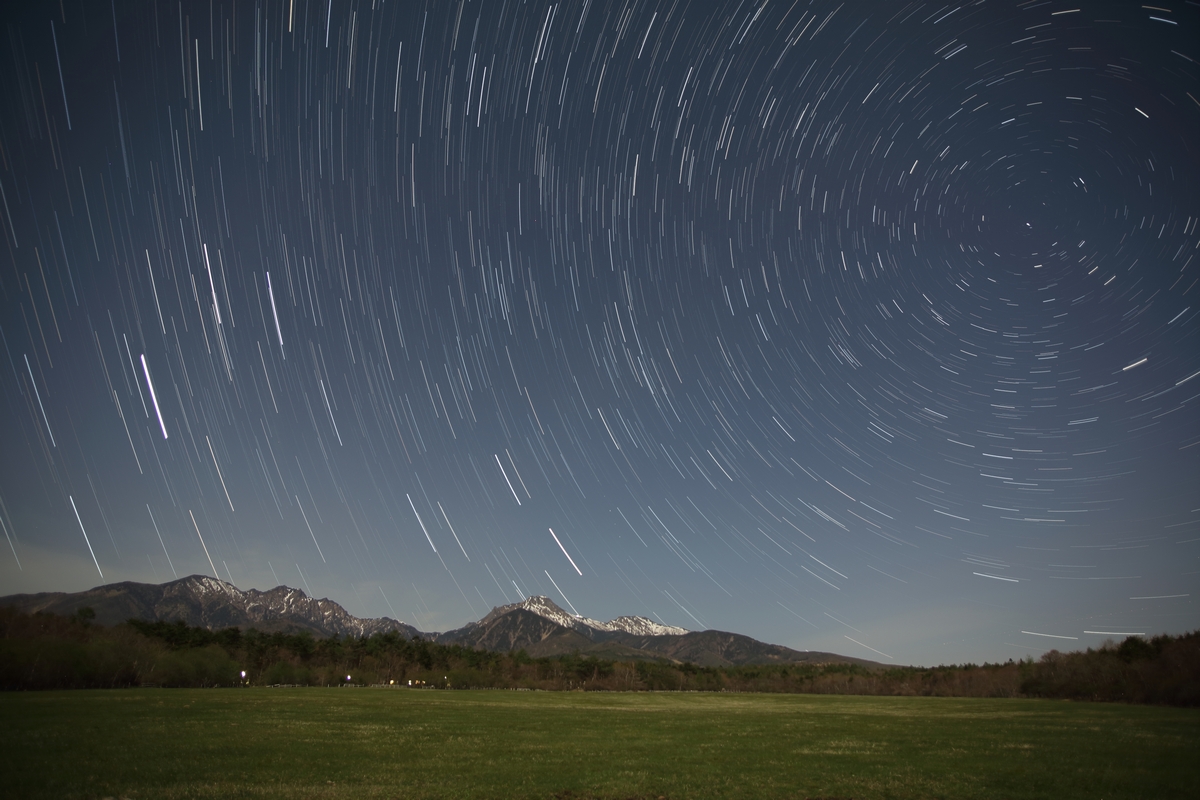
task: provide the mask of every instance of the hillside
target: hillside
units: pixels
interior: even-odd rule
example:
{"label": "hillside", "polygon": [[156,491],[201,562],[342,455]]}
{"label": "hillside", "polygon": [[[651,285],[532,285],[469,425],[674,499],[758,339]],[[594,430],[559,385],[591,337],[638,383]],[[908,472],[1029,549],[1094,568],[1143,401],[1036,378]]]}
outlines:
{"label": "hillside", "polygon": [[605,622],[570,614],[545,596],[532,596],[519,603],[496,607],[480,620],[447,632],[423,632],[408,624],[389,618],[358,618],[330,599],[313,599],[300,590],[281,585],[267,591],[245,590],[208,576],[194,575],[159,585],[128,582],[103,585],[83,592],[24,594],[0,597],[0,604],[31,614],[41,612],[70,616],[82,608],[92,608],[97,623],[114,626],[131,618],[151,622],[180,622],[214,631],[235,627],[266,632],[309,633],[317,637],[348,636],[363,637],[391,631],[440,643],[493,652],[523,651],[536,658],[575,654],[615,660],[660,660],[709,667],[792,664],[853,664],[874,668],[882,666],[874,662],[831,653],[799,651],[726,631],[691,631],[638,616],[624,616]]}
{"label": "hillside", "polygon": [[68,616],[87,606],[94,610],[96,622],[105,625],[115,625],[131,618],[149,621],[183,621],[189,625],[215,630],[232,627],[253,628],[266,632],[308,632],[318,637],[339,636],[364,636],[396,630],[410,637],[423,635],[416,628],[391,618],[362,619],[349,614],[342,606],[328,599],[312,599],[301,590],[280,586],[264,592],[254,589],[243,591],[228,583],[207,576],[193,575],[161,585],[125,582],[104,585],[83,592],[20,594],[0,598],[0,606],[13,607],[27,613],[45,612]]}

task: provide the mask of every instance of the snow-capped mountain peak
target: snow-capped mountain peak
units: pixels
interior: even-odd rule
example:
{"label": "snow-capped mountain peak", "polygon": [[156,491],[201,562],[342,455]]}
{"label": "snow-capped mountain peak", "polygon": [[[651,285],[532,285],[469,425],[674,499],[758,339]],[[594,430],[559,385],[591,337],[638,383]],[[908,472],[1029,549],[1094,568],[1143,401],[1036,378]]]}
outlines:
{"label": "snow-capped mountain peak", "polygon": [[565,627],[575,627],[579,619],[564,610],[547,597],[543,596],[532,596],[527,598],[521,603],[516,605],[516,607],[525,609]]}
{"label": "snow-capped mountain peak", "polygon": [[585,617],[573,615],[563,609],[546,596],[530,596],[521,602],[497,607],[480,622],[485,622],[512,611],[520,609],[532,612],[561,626],[574,629],[586,628],[610,633],[621,632],[642,636],[681,635],[688,633],[687,629],[661,624],[640,616],[622,616],[607,622],[603,622]]}
{"label": "snow-capped mountain peak", "polygon": [[688,633],[687,629],[675,626],[661,624],[641,616],[621,616],[607,623],[616,628],[635,635],[682,635]]}

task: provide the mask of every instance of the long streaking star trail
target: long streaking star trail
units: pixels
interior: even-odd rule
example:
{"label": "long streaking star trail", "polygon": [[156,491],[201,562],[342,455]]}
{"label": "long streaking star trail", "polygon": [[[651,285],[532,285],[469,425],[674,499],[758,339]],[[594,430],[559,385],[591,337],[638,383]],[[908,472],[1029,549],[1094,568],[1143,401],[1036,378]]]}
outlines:
{"label": "long streaking star trail", "polygon": [[581,577],[583,574],[552,529],[548,529],[554,539],[572,566]]}
{"label": "long streaking star trail", "polygon": [[210,288],[216,324],[220,326],[222,321],[217,294],[215,287],[215,282],[210,262],[207,245],[206,243],[202,245],[205,265],[209,279],[210,284]]}
{"label": "long streaking star trail", "polygon": [[224,492],[231,511],[236,511],[232,503],[226,484],[215,455],[211,441],[207,435],[205,437],[216,472]]}
{"label": "long streaking star trail", "polygon": [[546,576],[555,588],[571,608],[576,617],[582,617],[569,599],[557,584],[547,570],[543,570]]}
{"label": "long streaking star trail", "polygon": [[24,358],[30,378],[31,385],[34,389],[39,408],[41,412],[52,446],[56,447],[54,437],[49,425],[48,418],[41,400],[39,391],[31,369],[27,354]]}
{"label": "long streaking star trail", "polygon": [[439,500],[437,504],[440,511],[447,524],[450,529],[453,536],[467,560],[470,561],[469,556],[465,550],[446,514]]}
{"label": "long streaking star trail", "polygon": [[503,466],[498,457],[498,454],[493,454],[496,462],[501,471],[512,494],[518,505],[522,504]]}
{"label": "long streaking star trail", "polygon": [[178,579],[178,575],[174,568],[173,563],[168,552],[149,505],[147,503],[146,507],[151,519],[155,531],[173,574]]}
{"label": "long streaking star trail", "polygon": [[269,271],[266,271],[266,281],[278,340],[282,357],[286,359],[282,334],[273,290]]}
{"label": "long streaking star trail", "polygon": [[62,93],[68,131],[72,130],[69,109],[65,89],[65,85],[59,52],[55,27],[53,21],[51,21],[51,29],[56,61],[60,77],[60,86]]}
{"label": "long streaking star trail", "polygon": [[23,572],[24,569],[20,562],[12,537],[9,532],[8,528],[1,516],[0,519],[0,526],[4,531],[11,550],[13,554],[15,563],[17,564],[19,570]]}
{"label": "long streaking star trail", "polygon": [[298,496],[294,496],[298,507],[301,511],[302,517],[305,522],[307,528],[321,558],[323,563],[327,563],[322,550],[315,536],[315,532],[313,530],[305,512],[299,500]]}
{"label": "long streaking star trail", "polygon": [[193,523],[194,528],[202,545],[203,550],[209,562],[214,576],[219,580],[219,575],[216,569],[203,538],[193,513],[189,508],[189,515]]}
{"label": "long streaking star trail", "polygon": [[145,355],[141,354],[140,359],[148,389],[156,412],[157,417],[164,440],[168,437],[155,390],[148,368]]}
{"label": "long streaking star trail", "polygon": [[318,381],[327,410],[335,435],[338,440],[340,446],[344,446],[341,439],[328,397],[323,378]]}
{"label": "long streaking star trail", "polygon": [[424,534],[434,553],[438,552],[421,518],[419,513],[416,509],[410,495],[406,493],[406,497],[413,511]]}
{"label": "long streaking star trail", "polygon": [[103,581],[104,577],[100,568],[89,538],[84,527],[72,496],[68,497],[80,528],[82,532],[97,570]]}

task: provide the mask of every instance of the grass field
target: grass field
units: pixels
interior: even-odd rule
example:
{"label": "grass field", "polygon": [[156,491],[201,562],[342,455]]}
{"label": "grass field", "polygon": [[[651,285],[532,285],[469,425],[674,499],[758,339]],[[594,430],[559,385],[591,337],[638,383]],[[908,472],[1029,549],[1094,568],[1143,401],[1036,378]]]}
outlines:
{"label": "grass field", "polygon": [[210,798],[214,797],[411,798],[811,798],[1200,798],[1200,711],[1182,709],[1047,701],[785,695],[555,693],[360,689],[263,689],[236,690],[129,690],[0,694],[0,793],[7,797]]}

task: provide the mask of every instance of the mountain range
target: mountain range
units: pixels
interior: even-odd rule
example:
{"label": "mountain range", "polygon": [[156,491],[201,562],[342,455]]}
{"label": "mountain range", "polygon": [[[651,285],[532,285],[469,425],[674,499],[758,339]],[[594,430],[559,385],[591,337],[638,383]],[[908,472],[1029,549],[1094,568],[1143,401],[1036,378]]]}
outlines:
{"label": "mountain range", "polygon": [[300,590],[280,585],[268,591],[242,590],[226,582],[206,576],[195,575],[162,584],[126,582],[103,585],[83,592],[22,594],[0,597],[0,604],[28,613],[42,612],[69,615],[90,606],[99,624],[114,625],[133,618],[151,621],[176,621],[215,630],[229,627],[254,628],[266,632],[308,632],[317,637],[362,636],[397,631],[407,637],[419,637],[440,643],[501,652],[523,649],[533,658],[577,653],[616,660],[662,660],[693,663],[702,666],[731,666],[795,663],[818,664],[843,663],[877,666],[874,662],[823,652],[799,651],[733,633],[711,630],[697,631],[661,624],[641,616],[624,616],[605,622],[570,614],[545,596],[532,596],[518,603],[496,607],[480,620],[448,632],[423,632],[394,618],[356,618],[333,600],[312,598]]}

